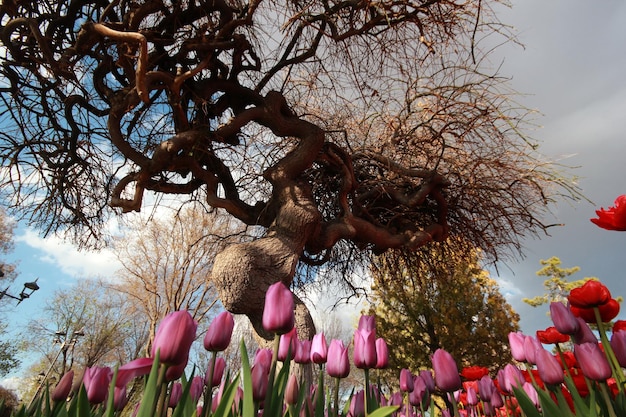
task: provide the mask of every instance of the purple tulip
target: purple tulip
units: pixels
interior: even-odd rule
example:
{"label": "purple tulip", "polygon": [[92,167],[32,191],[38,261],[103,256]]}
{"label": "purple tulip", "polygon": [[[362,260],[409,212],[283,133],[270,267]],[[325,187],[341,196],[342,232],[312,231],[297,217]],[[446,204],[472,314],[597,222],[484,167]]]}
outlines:
{"label": "purple tulip", "polygon": [[[354,334],[354,363],[357,368],[362,369],[369,369],[374,368],[377,362],[376,343],[376,334],[375,329],[369,330],[365,329],[357,329]],[[361,316],[365,318],[369,316]]]}
{"label": "purple tulip", "polygon": [[477,383],[479,396],[484,400],[489,399],[494,391],[497,389],[494,382],[489,375],[484,375]]}
{"label": "purple tulip", "polygon": [[488,403],[489,403],[495,408],[499,408],[504,406],[504,401],[498,390],[495,390],[489,399]]}
{"label": "purple tulip", "polygon": [[552,302],[550,305],[550,314],[555,327],[560,333],[569,335],[573,335],[577,333],[579,329],[579,324],[572,312],[567,306],[560,302]]}
{"label": "purple tulip", "polygon": [[105,401],[107,397],[110,383],[112,377],[112,373],[109,367],[99,367],[95,366],[90,368],[86,368],[84,373],[83,380],[88,400],[92,404],[99,404]]}
{"label": "purple tulip", "polygon": [[285,334],[294,328],[295,319],[293,293],[280,281],[269,287],[266,293],[262,321],[263,328],[270,333],[281,334]]}
{"label": "purple tulip", "polygon": [[189,312],[185,311],[176,311],[167,315],[161,322],[158,328],[152,345],[151,356],[155,357],[158,350],[160,362],[171,366],[180,365],[187,362],[190,348],[196,336],[197,324]]}
{"label": "purple tulip", "polygon": [[621,367],[626,367],[626,330],[618,330],[612,334],[610,344]]}
{"label": "purple tulip", "polygon": [[461,380],[455,360],[448,352],[442,349],[437,349],[432,357],[432,363],[435,374],[435,384],[442,390],[448,392],[452,392],[462,388]]}
{"label": "purple tulip", "polygon": [[414,377],[408,369],[404,368],[400,371],[399,383],[400,385],[400,390],[403,392],[412,392],[414,388]]}
{"label": "purple tulip", "polygon": [[586,343],[574,345],[574,354],[584,376],[592,380],[601,382],[611,377],[612,372],[606,356],[601,350],[597,343]]}
{"label": "purple tulip", "polygon": [[311,348],[311,360],[313,363],[320,364],[326,363],[328,351],[327,344],[325,337],[323,332],[314,335]]}
{"label": "purple tulip", "polygon": [[172,384],[169,397],[168,407],[171,408],[175,408],[178,404],[182,396],[182,385],[180,382],[176,382]]}
{"label": "purple tulip", "polygon": [[356,394],[352,396],[347,417],[365,417],[365,409],[364,398],[365,394],[364,390],[359,390]]}
{"label": "purple tulip", "polygon": [[386,341],[382,338],[378,338],[375,343],[376,347],[377,363],[376,361],[375,369],[386,369],[389,365],[389,354],[388,347]]}
{"label": "purple tulip", "polygon": [[586,343],[597,344],[598,340],[592,331],[587,323],[581,317],[576,317],[579,327],[578,331],[572,336],[575,344],[581,344]]}
{"label": "purple tulip", "polygon": [[511,353],[514,359],[519,362],[525,362],[526,360],[525,352],[524,348],[524,344],[526,337],[522,332],[509,332],[508,337]]}
{"label": "purple tulip", "polygon": [[469,385],[466,390],[467,396],[467,403],[471,406],[476,406],[479,402],[477,391],[475,390],[473,386]]}
{"label": "purple tulip", "polygon": [[191,398],[194,403],[197,403],[202,396],[203,391],[204,387],[204,378],[200,376],[196,376],[192,379],[189,393]]}
{"label": "purple tulip", "polygon": [[72,388],[73,380],[75,371],[71,370],[66,373],[62,377],[52,392],[51,397],[54,402],[62,402],[66,400]]}
{"label": "purple tulip", "polygon": [[[219,386],[225,370],[226,364],[224,358],[220,357],[215,358],[215,362],[212,375],[211,376],[210,367],[212,365],[209,365],[209,369],[207,369],[205,376],[204,384],[211,388]],[[211,381],[208,381],[208,377],[212,377]]]}
{"label": "purple tulip", "polygon": [[562,368],[556,357],[546,350],[542,348],[536,351],[536,363],[538,372],[541,379],[544,383],[552,385],[558,385],[564,382],[564,376]]}
{"label": "purple tulip", "polygon": [[430,400],[430,392],[425,381],[422,377],[418,375],[414,379],[413,386],[413,390],[409,394],[409,401],[411,405],[418,407],[418,406],[425,407],[424,410],[428,408]]}
{"label": "purple tulip", "polygon": [[498,383],[501,389],[507,393],[513,393],[512,388],[515,387],[521,388],[525,379],[522,373],[519,368],[512,364],[507,364],[503,369],[499,370],[497,375]]}
{"label": "purple tulip", "polygon": [[207,351],[217,352],[218,351],[224,351],[229,346],[234,326],[234,319],[232,314],[228,311],[224,311],[217,316],[216,316],[209,326],[203,341],[204,347]]}
{"label": "purple tulip", "polygon": [[288,357],[293,359],[296,351],[296,346],[298,342],[297,331],[294,326],[291,330],[285,333],[280,336],[279,348],[277,356],[278,360],[283,362],[287,360]]}
{"label": "purple tulip", "polygon": [[115,386],[114,389],[114,394],[113,409],[118,412],[123,410],[128,403],[129,402],[129,398],[127,394],[126,386],[119,387]]}
{"label": "purple tulip", "polygon": [[429,392],[432,393],[435,391],[436,385],[435,387],[435,382],[431,371],[429,370],[423,370],[419,372],[419,377],[423,379]]}
{"label": "purple tulip", "polygon": [[292,373],[289,377],[287,383],[284,394],[285,403],[289,405],[293,405],[297,404],[298,400],[299,392],[299,387],[296,375]]}
{"label": "purple tulip", "polygon": [[328,351],[326,370],[329,376],[337,378],[344,378],[348,376],[350,371],[350,364],[348,356],[348,350],[341,340],[332,339]]}

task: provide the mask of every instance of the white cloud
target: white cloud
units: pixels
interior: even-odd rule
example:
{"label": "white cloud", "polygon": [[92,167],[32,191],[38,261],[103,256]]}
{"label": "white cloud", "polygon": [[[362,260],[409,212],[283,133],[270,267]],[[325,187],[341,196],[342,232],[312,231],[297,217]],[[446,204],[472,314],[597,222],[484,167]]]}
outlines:
{"label": "white cloud", "polygon": [[36,232],[31,229],[24,229],[23,233],[15,237],[16,242],[25,244],[30,247],[38,250],[39,252],[36,256],[43,262],[50,264],[58,268],[64,273],[75,278],[108,277],[112,277],[120,267],[120,263],[111,251],[105,249],[98,251],[79,251],[75,245],[71,244],[56,236],[44,238],[40,237]]}

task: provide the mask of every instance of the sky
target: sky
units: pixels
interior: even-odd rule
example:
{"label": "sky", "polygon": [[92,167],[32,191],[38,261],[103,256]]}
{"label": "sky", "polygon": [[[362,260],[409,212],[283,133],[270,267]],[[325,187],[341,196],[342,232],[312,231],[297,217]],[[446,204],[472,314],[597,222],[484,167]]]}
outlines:
{"label": "sky", "polygon": [[[626,24],[626,3],[620,0],[582,1],[562,0],[516,0],[511,9],[498,7],[500,20],[513,26],[523,47],[510,45],[499,51],[503,61],[501,74],[512,77],[511,86],[524,95],[517,98],[520,103],[539,112],[535,121],[542,127],[530,134],[541,143],[540,151],[550,158],[572,167],[571,173],[577,176],[583,193],[591,202],[561,202],[553,207],[554,220],[547,223],[564,223],[562,227],[551,228],[550,236],[525,241],[523,259],[499,264],[492,271],[508,301],[521,316],[520,324],[523,331],[529,334],[550,325],[545,308],[533,308],[523,303],[522,298],[543,294],[543,278],[536,276],[540,260],[556,256],[561,259],[563,267],[579,266],[582,270],[571,279],[595,276],[608,286],[614,296],[626,295],[625,275],[626,271],[626,232],[613,232],[600,229],[589,221],[597,208],[611,206],[618,195],[626,193],[626,139]],[[96,275],[113,277],[118,267],[114,257],[108,252],[80,253],[71,245],[56,238],[41,239],[36,232],[20,226],[16,236],[17,247],[11,258],[18,259],[20,276],[8,291],[19,295],[22,283],[38,279],[41,290],[19,305],[10,305],[11,330],[16,331],[32,318],[41,317],[41,308],[54,291]],[[626,320],[626,307],[618,318]]]}

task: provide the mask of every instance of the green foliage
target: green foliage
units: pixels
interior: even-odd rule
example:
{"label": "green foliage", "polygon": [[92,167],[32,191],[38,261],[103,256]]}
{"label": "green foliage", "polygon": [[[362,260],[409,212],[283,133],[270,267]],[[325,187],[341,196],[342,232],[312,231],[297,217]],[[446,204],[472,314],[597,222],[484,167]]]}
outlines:
{"label": "green foliage", "polygon": [[443,348],[457,358],[462,358],[461,366],[478,365],[493,369],[505,364],[509,357],[507,333],[517,330],[519,317],[501,294],[498,285],[478,264],[479,256],[475,250],[470,250],[468,258],[452,252],[442,245],[436,245],[413,253],[395,252],[379,257],[374,270],[373,300],[368,314],[376,315],[378,335],[386,340],[389,346],[391,367],[396,375],[400,368],[417,370],[430,365],[430,357],[437,348]]}
{"label": "green foliage", "polygon": [[569,282],[567,278],[576,273],[581,269],[577,266],[570,268],[561,268],[561,260],[557,257],[552,257],[546,260],[540,260],[540,263],[543,267],[535,274],[540,277],[546,277],[544,284],[546,292],[542,295],[531,298],[523,298],[524,302],[534,307],[537,307],[555,301],[563,302],[567,300],[567,296],[572,289],[582,286],[585,282],[591,279],[597,279],[588,277],[578,280]]}

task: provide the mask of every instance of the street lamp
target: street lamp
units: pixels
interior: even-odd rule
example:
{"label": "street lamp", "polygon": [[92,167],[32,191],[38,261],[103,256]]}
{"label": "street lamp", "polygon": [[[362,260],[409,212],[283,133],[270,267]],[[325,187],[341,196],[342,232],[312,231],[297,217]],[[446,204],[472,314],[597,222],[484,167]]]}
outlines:
{"label": "street lamp", "polygon": [[[6,296],[7,297],[17,300],[17,305],[19,305],[23,300],[28,298],[36,291],[40,288],[37,283],[38,278],[32,282],[28,282],[24,283],[24,288],[19,295],[20,296],[15,296],[8,293],[9,287],[0,292],[0,299]],[[5,274],[0,270],[0,274],[1,273],[0,277]]]}

